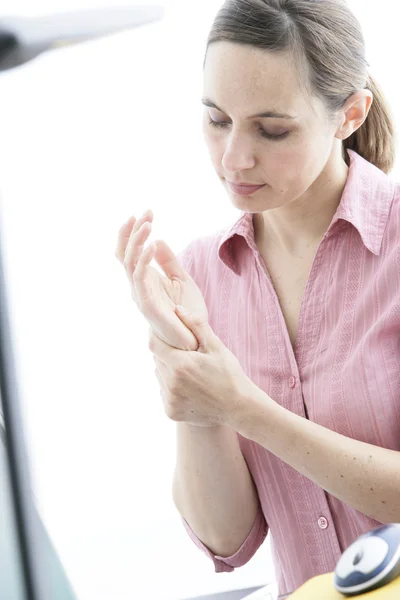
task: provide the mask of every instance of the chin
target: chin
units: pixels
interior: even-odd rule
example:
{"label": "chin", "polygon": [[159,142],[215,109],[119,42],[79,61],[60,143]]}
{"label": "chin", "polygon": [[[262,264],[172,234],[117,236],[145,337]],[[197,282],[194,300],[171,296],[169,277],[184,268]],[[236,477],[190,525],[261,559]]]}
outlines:
{"label": "chin", "polygon": [[264,203],[255,201],[248,197],[239,197],[234,195],[230,195],[231,202],[235,207],[241,211],[252,213],[262,212],[266,210],[265,205],[265,201]]}
{"label": "chin", "polygon": [[229,192],[228,194],[231,201],[234,206],[241,211],[255,214],[257,213],[261,213],[279,208],[287,204],[287,201],[282,201],[282,198],[268,198],[261,196],[258,197],[252,196],[243,197]]}

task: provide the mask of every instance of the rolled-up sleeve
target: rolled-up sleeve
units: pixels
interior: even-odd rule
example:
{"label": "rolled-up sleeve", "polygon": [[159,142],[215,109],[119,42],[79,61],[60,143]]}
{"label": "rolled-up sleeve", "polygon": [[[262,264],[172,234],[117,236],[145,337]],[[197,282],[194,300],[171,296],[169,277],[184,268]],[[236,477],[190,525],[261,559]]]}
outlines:
{"label": "rolled-up sleeve", "polygon": [[260,507],[253,525],[246,539],[236,553],[229,557],[223,557],[213,554],[200,540],[193,531],[185,519],[182,518],[183,525],[190,537],[199,549],[202,551],[213,561],[216,573],[225,572],[231,572],[247,563],[252,558],[267,536],[268,528],[265,518]]}

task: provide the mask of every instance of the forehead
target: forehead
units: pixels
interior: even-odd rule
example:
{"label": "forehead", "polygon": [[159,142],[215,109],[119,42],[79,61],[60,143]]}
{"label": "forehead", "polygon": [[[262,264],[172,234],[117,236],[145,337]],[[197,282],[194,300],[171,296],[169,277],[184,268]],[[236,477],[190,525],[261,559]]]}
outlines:
{"label": "forehead", "polygon": [[298,79],[299,75],[293,60],[288,53],[276,53],[249,46],[227,42],[216,42],[209,46],[204,68],[204,95],[226,110],[239,111],[243,109],[249,112],[257,113],[266,109],[277,109],[281,111],[298,113],[305,112],[310,101],[306,96]]}

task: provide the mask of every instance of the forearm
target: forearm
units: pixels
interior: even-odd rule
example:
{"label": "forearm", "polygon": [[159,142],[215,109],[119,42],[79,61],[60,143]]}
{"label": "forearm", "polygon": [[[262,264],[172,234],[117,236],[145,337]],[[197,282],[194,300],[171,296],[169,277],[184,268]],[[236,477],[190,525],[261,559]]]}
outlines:
{"label": "forearm", "polygon": [[378,521],[384,523],[400,521],[400,453],[355,440],[344,436],[295,414],[277,404],[256,386],[250,387],[248,396],[242,402],[242,412],[236,428],[244,436],[258,443],[331,494],[352,507]]}
{"label": "forearm", "polygon": [[197,536],[216,556],[230,556],[238,550],[248,535],[256,518],[259,503],[257,492],[239,446],[236,433],[230,429],[223,427],[210,428],[191,426],[184,423],[177,423],[177,459],[173,489],[174,501],[181,515],[188,523]]}

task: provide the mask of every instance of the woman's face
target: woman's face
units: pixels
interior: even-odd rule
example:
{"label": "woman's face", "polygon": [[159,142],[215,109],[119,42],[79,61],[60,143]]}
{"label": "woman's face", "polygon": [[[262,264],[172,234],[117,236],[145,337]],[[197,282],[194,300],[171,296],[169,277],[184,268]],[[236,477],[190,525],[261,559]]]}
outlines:
{"label": "woman's face", "polygon": [[[307,97],[300,87],[296,77],[296,71],[289,55],[267,52],[260,49],[228,42],[218,42],[210,45],[205,63],[203,102],[206,106],[204,118],[204,134],[214,168],[227,190],[235,206],[241,210],[254,213],[261,212],[289,204],[301,197],[307,198],[307,193],[320,176],[329,180],[330,158],[339,154],[332,149],[338,150],[341,161],[341,140],[335,137],[338,125],[329,120],[324,104],[319,99]],[[263,185],[260,189],[240,187],[240,184]]]}

